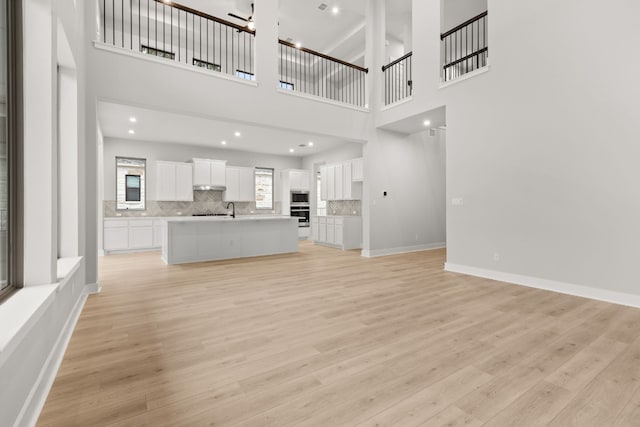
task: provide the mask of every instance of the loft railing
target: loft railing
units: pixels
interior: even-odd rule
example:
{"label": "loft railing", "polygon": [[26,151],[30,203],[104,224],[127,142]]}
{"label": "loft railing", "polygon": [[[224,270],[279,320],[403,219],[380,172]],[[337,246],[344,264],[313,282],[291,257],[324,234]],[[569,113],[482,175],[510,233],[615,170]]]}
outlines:
{"label": "loft railing", "polygon": [[443,65],[442,68],[442,80],[446,82],[457,78],[487,65],[488,55],[487,28],[487,17],[488,13],[486,11],[440,35]]}
{"label": "loft railing", "polygon": [[250,80],[254,80],[254,39],[255,31],[173,2],[167,3],[156,0],[101,0],[101,39],[103,43],[173,61]]}
{"label": "loft railing", "polygon": [[296,91],[360,107],[365,107],[365,77],[369,70],[364,68],[303,47],[297,47],[293,44],[283,40],[279,40],[279,68],[280,80],[279,85],[280,89]]}
{"label": "loft railing", "polygon": [[384,82],[384,102],[386,106],[412,96],[412,51],[382,67]]}

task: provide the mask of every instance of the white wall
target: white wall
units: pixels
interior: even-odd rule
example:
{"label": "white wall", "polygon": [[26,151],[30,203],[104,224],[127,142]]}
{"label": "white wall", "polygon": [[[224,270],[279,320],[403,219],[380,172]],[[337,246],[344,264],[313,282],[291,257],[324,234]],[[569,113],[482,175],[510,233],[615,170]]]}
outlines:
{"label": "white wall", "polygon": [[[639,252],[640,172],[637,163],[640,153],[637,113],[640,109],[640,61],[627,53],[637,48],[636,17],[640,15],[640,3],[623,1],[540,1],[514,4],[507,1],[491,2],[489,34],[491,67],[488,73],[446,89],[448,130],[447,171],[448,197],[464,197],[464,206],[448,208],[448,263],[590,287],[602,290],[640,295],[636,263]],[[499,261],[494,261],[494,253],[499,253]],[[621,65],[618,58],[628,58]]]}
{"label": "white wall", "polygon": [[227,166],[264,167],[274,168],[276,202],[280,200],[280,171],[284,169],[299,169],[302,165],[302,159],[297,157],[271,155],[182,144],[159,143],[105,138],[104,143],[104,194],[105,200],[115,200],[116,189],[115,184],[115,156],[144,158],[147,160],[146,167],[146,182],[147,200],[156,200],[156,160],[187,162],[193,158],[205,158],[221,160],[227,160]]}
{"label": "white wall", "polygon": [[441,247],[446,244],[445,227],[445,137],[444,131],[437,131],[435,136],[431,137],[425,132],[409,136],[378,130],[375,136],[364,146],[365,172],[365,198],[362,209],[369,211],[365,218],[365,234],[363,254],[367,256],[383,255],[390,253]]}
{"label": "white wall", "polygon": [[363,144],[359,143],[346,143],[343,145],[334,149],[325,151],[312,155],[306,156],[302,158],[302,169],[313,171],[314,165],[335,163],[362,157]]}
{"label": "white wall", "polygon": [[487,0],[441,0],[441,25],[440,30],[443,33],[455,27],[487,10]]}

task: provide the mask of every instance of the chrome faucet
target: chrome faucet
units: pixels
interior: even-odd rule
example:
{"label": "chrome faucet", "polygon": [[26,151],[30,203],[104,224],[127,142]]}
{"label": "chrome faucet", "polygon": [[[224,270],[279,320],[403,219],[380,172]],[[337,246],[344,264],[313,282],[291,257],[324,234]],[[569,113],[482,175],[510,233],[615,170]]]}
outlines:
{"label": "chrome faucet", "polygon": [[235,204],[233,202],[229,202],[226,207],[227,211],[228,210],[230,205],[231,205],[233,209],[232,210],[232,218],[235,218]]}

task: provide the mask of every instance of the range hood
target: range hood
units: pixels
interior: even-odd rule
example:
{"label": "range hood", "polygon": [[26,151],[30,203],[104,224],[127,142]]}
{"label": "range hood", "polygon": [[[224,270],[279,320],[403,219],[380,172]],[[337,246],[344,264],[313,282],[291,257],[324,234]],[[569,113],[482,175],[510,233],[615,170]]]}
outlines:
{"label": "range hood", "polygon": [[226,190],[226,186],[214,185],[209,186],[201,185],[196,185],[198,186],[193,186],[193,190],[206,191],[208,190],[213,191],[224,191]]}

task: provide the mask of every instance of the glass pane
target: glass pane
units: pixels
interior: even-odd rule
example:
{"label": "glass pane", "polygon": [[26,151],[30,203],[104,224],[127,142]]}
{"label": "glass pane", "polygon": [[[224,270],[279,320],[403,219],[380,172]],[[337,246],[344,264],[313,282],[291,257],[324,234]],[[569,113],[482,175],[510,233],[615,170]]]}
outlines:
{"label": "glass pane", "polygon": [[116,160],[116,198],[118,210],[143,210],[146,208],[145,203],[145,182],[146,160],[144,159],[117,157]]}
{"label": "glass pane", "polygon": [[273,169],[257,168],[255,172],[255,185],[256,209],[266,209],[273,210]]}
{"label": "glass pane", "polygon": [[0,0],[0,290],[4,289],[9,286],[8,277],[8,259],[9,255],[8,234],[8,191],[9,187],[8,178],[8,150],[7,107],[7,80],[8,60],[7,37],[7,0]]}

